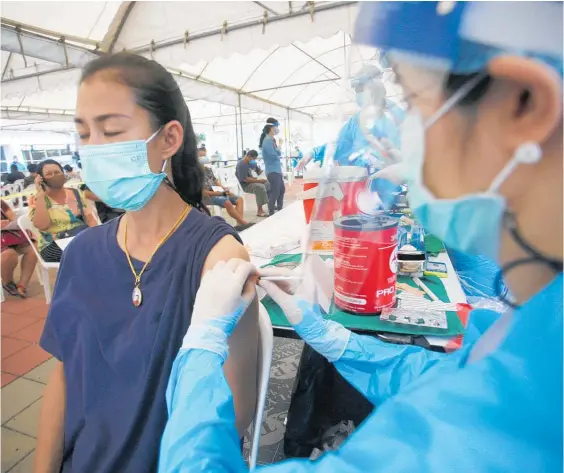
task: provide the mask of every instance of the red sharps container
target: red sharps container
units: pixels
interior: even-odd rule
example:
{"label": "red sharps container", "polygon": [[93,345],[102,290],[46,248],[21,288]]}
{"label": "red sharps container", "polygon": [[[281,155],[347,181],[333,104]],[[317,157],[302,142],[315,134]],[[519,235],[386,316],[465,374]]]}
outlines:
{"label": "red sharps container", "polygon": [[334,268],[335,280],[334,297],[336,306],[342,310],[356,314],[367,315],[380,313],[382,309],[393,306],[396,300],[397,260],[397,234],[398,220],[385,214],[372,216],[358,215],[341,217],[335,221],[334,258]]}

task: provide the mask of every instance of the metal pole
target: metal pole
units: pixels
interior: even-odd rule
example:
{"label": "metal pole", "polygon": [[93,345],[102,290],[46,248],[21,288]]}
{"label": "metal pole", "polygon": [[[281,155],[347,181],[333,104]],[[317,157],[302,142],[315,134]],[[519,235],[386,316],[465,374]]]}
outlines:
{"label": "metal pole", "polygon": [[[224,90],[228,90],[241,95],[249,97],[258,101],[272,105],[283,109],[288,107],[283,105],[254,95],[247,92],[241,91],[233,87],[213,81],[209,79],[199,78],[195,78],[184,72],[178,69],[170,67],[166,69],[174,75],[184,79],[198,82],[219,87],[219,88]],[[308,118],[313,118],[305,112],[295,111],[304,115]]]}
{"label": "metal pole", "polygon": [[235,157],[237,158],[239,154],[239,133],[238,126],[237,113],[237,109],[235,106],[235,116],[236,138],[236,150]]}
{"label": "metal pole", "polygon": [[16,30],[17,37],[20,49],[20,53],[23,59],[25,68],[28,68],[27,61],[24,50],[23,43],[21,37],[21,32],[19,27],[17,27]]}
{"label": "metal pole", "polygon": [[241,98],[241,94],[238,94],[238,98],[239,112],[238,116],[239,118],[239,125],[241,140],[241,148],[239,149],[243,150],[244,146],[243,129],[242,117]]}
{"label": "metal pole", "polygon": [[294,178],[292,165],[291,164],[292,161],[291,156],[291,149],[290,142],[291,136],[290,121],[290,117],[289,108],[287,108],[287,122],[286,131],[287,135],[286,144],[286,170],[288,174],[288,183],[292,187]]}
{"label": "metal pole", "polygon": [[[318,5],[316,3],[313,8],[314,13],[322,12],[350,6],[359,3],[356,1],[343,1],[339,2]],[[270,17],[268,21],[270,23],[311,14],[309,10],[302,10]],[[262,18],[244,22],[237,24],[229,25],[229,32],[245,29],[256,26],[262,26],[263,22]],[[212,30],[192,35],[190,35],[190,41],[201,39],[213,36],[221,35],[224,30],[223,26]],[[157,50],[184,43],[184,35],[183,37],[163,42],[156,45],[153,50]],[[141,53],[148,52],[152,49],[150,44],[138,48],[130,49],[131,52]]]}
{"label": "metal pole", "polygon": [[289,156],[291,155],[291,146],[289,152],[288,150],[290,143],[291,136],[290,123],[290,116],[289,109],[287,109],[287,137],[286,144],[287,142],[286,149],[286,155]]}
{"label": "metal pole", "polygon": [[58,38],[65,36],[67,40],[76,43],[97,47],[100,45],[98,41],[72,35],[65,34],[51,30],[46,29],[23,23],[10,20],[5,18],[1,18],[1,25],[13,28],[13,29],[33,33],[40,35]]}

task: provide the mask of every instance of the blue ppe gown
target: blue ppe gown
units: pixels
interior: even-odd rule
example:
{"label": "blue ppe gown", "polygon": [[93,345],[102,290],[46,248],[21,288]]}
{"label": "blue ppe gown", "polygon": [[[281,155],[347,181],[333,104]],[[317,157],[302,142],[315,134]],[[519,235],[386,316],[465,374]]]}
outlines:
{"label": "blue ppe gown", "polygon": [[[511,315],[510,323],[499,344],[470,362],[477,339],[496,321],[497,314],[484,310],[472,311],[463,349],[451,354],[439,354],[416,347],[387,344],[372,337],[352,334],[345,351],[335,365],[339,372],[377,407],[337,451],[326,453],[316,461],[293,459],[258,469],[275,473],[369,473],[442,473],[467,472],[556,473],[562,471],[562,349],[563,281],[560,273],[551,283]],[[167,391],[168,422],[162,440],[158,473],[189,473],[193,472],[238,473],[247,472],[248,468],[241,455],[232,395],[223,373],[221,356],[204,350],[195,349],[180,352],[174,364]]]}
{"label": "blue ppe gown", "polygon": [[[334,162],[342,166],[356,166],[367,167],[370,173],[374,173],[374,162],[384,162],[380,154],[367,140],[359,124],[359,112],[351,116],[339,132],[334,153]],[[373,135],[377,138],[387,138],[398,149],[400,145],[400,135],[398,127],[391,118],[385,116],[376,122],[372,130]],[[323,165],[327,145],[312,148],[313,157],[314,161]],[[395,105],[396,109],[392,112],[394,117],[401,113],[401,109]],[[352,157],[356,153],[358,157]]]}
{"label": "blue ppe gown", "polygon": [[464,253],[452,248],[447,248],[448,255],[458,276],[465,294],[471,303],[477,298],[494,298],[507,295],[508,290],[505,285],[499,288],[496,287],[496,279],[500,269],[498,265],[489,259],[483,256]]}

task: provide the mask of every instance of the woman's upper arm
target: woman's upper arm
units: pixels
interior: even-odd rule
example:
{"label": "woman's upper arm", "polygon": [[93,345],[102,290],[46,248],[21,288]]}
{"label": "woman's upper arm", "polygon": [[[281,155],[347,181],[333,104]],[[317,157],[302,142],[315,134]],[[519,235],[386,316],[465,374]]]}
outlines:
{"label": "woman's upper arm", "polygon": [[5,213],[8,218],[8,220],[12,222],[16,220],[16,216],[14,212],[11,208],[8,208]]}
{"label": "woman's upper arm", "polygon": [[[45,231],[49,226],[50,225],[45,226],[45,225],[40,226],[36,220],[35,218],[36,216],[37,199],[33,194],[28,201],[29,210],[28,214],[29,218],[38,230],[43,231]],[[47,209],[47,214],[50,218],[49,212],[49,209]]]}
{"label": "woman's upper arm", "polygon": [[[258,334],[258,302],[256,298],[242,318],[229,340],[229,355],[224,367],[226,377],[233,394],[237,421],[237,428],[241,437],[252,420],[255,408],[256,398],[256,383],[259,332]],[[221,239],[210,252],[204,265],[203,274],[213,268],[217,262],[237,258],[248,261],[250,260],[247,250],[233,236],[229,235]]]}

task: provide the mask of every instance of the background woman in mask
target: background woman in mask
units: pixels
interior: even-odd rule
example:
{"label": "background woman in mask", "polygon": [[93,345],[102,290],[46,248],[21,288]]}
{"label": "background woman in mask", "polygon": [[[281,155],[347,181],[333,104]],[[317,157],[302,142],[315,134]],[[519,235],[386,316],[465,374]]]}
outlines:
{"label": "background woman in mask", "polygon": [[259,147],[262,152],[262,157],[264,161],[267,178],[270,185],[268,191],[268,204],[269,214],[273,215],[275,210],[282,211],[285,192],[285,186],[282,171],[281,152],[276,142],[274,137],[278,129],[278,123],[273,124],[268,124],[264,126],[259,142]]}
{"label": "background woman in mask", "polygon": [[[343,377],[376,406],[374,410],[337,451],[327,453],[314,462],[293,459],[259,470],[281,473],[350,473],[465,472],[550,473],[563,471],[563,362],[563,189],[562,2],[363,2],[358,15],[355,38],[364,47],[387,48],[392,66],[411,109],[402,126],[402,156],[407,165],[410,204],[421,225],[458,251],[486,256],[499,264],[513,299],[500,317],[487,310],[471,311],[462,349],[450,354],[435,353],[416,346],[388,344],[374,337],[359,335],[324,317],[313,297],[316,265],[325,266],[318,257],[308,257],[297,294],[287,282],[258,281],[283,310],[297,332],[309,345],[328,359]],[[240,473],[248,470],[237,449],[230,395],[222,387],[227,386],[207,364],[223,364],[225,341],[252,294],[248,288],[257,271],[245,262],[231,262],[212,271],[203,283],[195,303],[194,320],[175,364],[176,383],[170,388],[171,416],[164,435],[160,473],[206,471]],[[213,289],[221,279],[225,293],[233,295],[231,304],[214,300]],[[218,386],[214,402],[199,393],[198,385]],[[261,271],[261,276],[288,276],[278,267]],[[186,407],[199,411],[198,419],[181,416]],[[211,328],[222,327],[221,333],[212,333]]]}
{"label": "background woman in mask", "polygon": [[96,220],[87,207],[87,199],[81,191],[64,187],[66,180],[63,168],[60,163],[50,158],[41,162],[38,166],[35,182],[37,193],[30,198],[29,207],[30,207],[29,216],[35,226],[40,232],[38,247],[42,258],[47,262],[60,262],[62,254],[62,250],[54,241],[60,238],[74,236],[90,226],[97,226]]}
{"label": "background woman in mask", "polygon": [[[235,230],[221,219],[210,217],[202,203],[203,171],[198,162],[195,137],[188,109],[178,85],[170,73],[159,64],[139,56],[122,53],[100,57],[84,67],[78,91],[75,122],[79,137],[83,179],[90,190],[110,207],[126,210],[125,215],[79,234],[64,251],[53,299],[40,344],[59,361],[53,371],[43,398],[35,458],[35,473],[76,472],[119,473],[155,473],[159,444],[166,421],[165,391],[172,363],[191,320],[192,308],[202,275],[218,261],[234,257],[249,258]],[[236,399],[239,434],[248,426],[254,409],[258,331],[256,306],[252,306],[231,341],[230,358],[224,368]]]}

